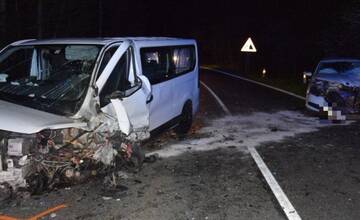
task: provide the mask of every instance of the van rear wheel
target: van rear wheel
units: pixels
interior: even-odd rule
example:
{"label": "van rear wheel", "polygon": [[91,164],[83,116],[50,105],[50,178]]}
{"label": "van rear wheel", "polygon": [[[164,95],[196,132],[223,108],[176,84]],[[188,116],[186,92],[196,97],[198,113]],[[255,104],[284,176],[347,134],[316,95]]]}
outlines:
{"label": "van rear wheel", "polygon": [[183,135],[187,134],[191,127],[193,119],[192,110],[192,106],[191,102],[187,102],[184,106],[181,114],[179,123],[175,129],[174,129],[177,134],[179,135]]}

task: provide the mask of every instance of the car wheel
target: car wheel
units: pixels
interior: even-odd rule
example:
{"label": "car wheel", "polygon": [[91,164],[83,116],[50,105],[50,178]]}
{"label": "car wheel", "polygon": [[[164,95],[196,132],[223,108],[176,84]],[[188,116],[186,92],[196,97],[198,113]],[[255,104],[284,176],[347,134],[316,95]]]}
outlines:
{"label": "car wheel", "polygon": [[192,111],[192,106],[191,102],[187,102],[184,106],[180,117],[180,121],[178,125],[175,129],[175,132],[179,135],[183,135],[187,134],[191,127],[193,118]]}

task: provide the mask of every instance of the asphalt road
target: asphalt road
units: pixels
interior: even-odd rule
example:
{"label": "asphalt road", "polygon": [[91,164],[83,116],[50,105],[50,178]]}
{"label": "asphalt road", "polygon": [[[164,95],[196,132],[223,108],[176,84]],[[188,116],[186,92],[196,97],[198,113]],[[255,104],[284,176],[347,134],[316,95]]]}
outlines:
{"label": "asphalt road", "polygon": [[[304,112],[304,103],[299,99],[227,76],[206,70],[201,70],[201,80],[214,91],[234,115],[226,123],[232,130],[221,130],[224,124],[217,121],[228,117],[211,94],[201,86],[201,108],[192,132],[186,140],[177,138],[172,132],[167,132],[148,143],[146,147],[147,152],[170,150],[172,146],[185,147],[184,153],[177,153],[170,157],[164,157],[154,163],[146,163],[139,173],[125,173],[118,188],[110,188],[105,185],[103,179],[96,179],[84,184],[65,189],[61,189],[41,195],[15,199],[0,207],[0,213],[20,217],[30,216],[59,204],[64,204],[68,206],[47,219],[225,219],[286,219],[277,201],[250,155],[244,150],[242,145],[254,144],[285,193],[303,219],[360,219],[359,186],[360,180],[359,139],[359,124],[355,123],[347,126],[324,127],[310,133],[294,134],[286,130],[297,130],[297,121],[290,117],[293,113],[284,115],[290,120],[284,123],[278,117],[278,111]],[[216,140],[219,133],[225,137]],[[258,138],[267,142],[258,144]],[[290,136],[284,139],[278,138],[284,136]]]}
{"label": "asphalt road", "polygon": [[202,70],[201,80],[213,90],[230,110],[234,114],[247,114],[255,112],[268,112],[270,113],[282,110],[297,110],[301,111],[304,110],[304,101],[300,100],[297,98],[254,84],[247,82],[215,72],[207,70]]}
{"label": "asphalt road", "polygon": [[[304,134],[299,134],[294,137],[287,138],[282,142],[261,144],[257,148],[269,168],[300,215],[304,219],[360,219],[360,170],[360,135],[360,125],[358,121],[346,126],[331,126],[322,128],[318,131]],[[244,113],[258,111],[272,112],[286,109],[291,110],[303,111],[303,101],[293,97],[284,95],[266,88],[262,88],[257,85],[241,82],[236,86],[226,87],[225,84],[230,83],[236,79],[230,77],[220,80],[223,76],[207,70],[202,79],[217,93],[232,112]],[[251,90],[251,94],[245,92]]]}

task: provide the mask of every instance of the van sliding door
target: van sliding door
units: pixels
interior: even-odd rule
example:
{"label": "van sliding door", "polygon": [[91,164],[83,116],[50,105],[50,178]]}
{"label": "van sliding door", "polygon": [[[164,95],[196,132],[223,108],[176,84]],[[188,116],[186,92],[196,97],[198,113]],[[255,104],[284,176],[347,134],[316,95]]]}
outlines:
{"label": "van sliding door", "polygon": [[150,104],[150,130],[157,128],[177,116],[173,109],[173,105],[175,93],[180,92],[175,90],[173,86],[173,82],[170,77],[170,52],[169,47],[144,47],[140,49],[142,72],[149,80],[151,84],[153,98]]}

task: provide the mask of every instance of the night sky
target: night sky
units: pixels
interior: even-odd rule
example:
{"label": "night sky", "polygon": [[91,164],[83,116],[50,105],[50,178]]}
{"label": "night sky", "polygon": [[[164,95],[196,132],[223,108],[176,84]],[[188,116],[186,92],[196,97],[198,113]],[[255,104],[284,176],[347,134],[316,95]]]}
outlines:
{"label": "night sky", "polygon": [[[360,21],[360,6],[358,1],[324,0],[315,1],[305,0],[298,1],[278,0],[220,1],[214,2],[199,0],[157,1],[137,0],[64,0],[60,1],[52,0],[0,0],[6,3],[5,9],[0,13],[1,29],[1,45],[23,38],[81,37],[114,36],[168,36],[192,38],[197,39],[201,49],[201,59],[203,63],[208,63],[224,65],[241,65],[244,55],[239,52],[248,37],[252,37],[259,52],[252,57],[255,68],[266,67],[278,74],[298,74],[305,70],[311,69],[321,58],[331,56],[359,56],[358,35],[360,29],[357,25]],[[40,16],[38,16],[39,8],[39,2],[43,2]],[[40,24],[42,32],[38,32]]]}

